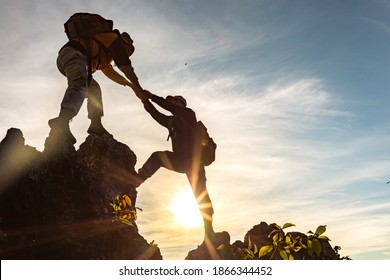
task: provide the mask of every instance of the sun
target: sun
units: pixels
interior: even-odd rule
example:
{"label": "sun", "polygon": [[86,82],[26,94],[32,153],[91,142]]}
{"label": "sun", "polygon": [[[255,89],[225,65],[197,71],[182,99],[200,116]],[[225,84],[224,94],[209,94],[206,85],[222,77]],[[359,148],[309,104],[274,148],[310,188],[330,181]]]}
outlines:
{"label": "sun", "polygon": [[203,220],[198,207],[196,200],[194,196],[190,190],[184,191],[184,190],[177,193],[171,205],[170,210],[174,213],[177,223],[184,227],[189,228],[199,227],[203,224]]}

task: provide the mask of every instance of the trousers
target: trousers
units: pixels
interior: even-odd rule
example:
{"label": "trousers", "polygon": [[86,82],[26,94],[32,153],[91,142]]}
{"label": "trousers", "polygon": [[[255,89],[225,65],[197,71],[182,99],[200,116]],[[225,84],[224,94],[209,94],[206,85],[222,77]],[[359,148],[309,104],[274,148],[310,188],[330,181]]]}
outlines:
{"label": "trousers", "polygon": [[77,115],[83,103],[85,98],[87,98],[87,104],[88,116],[90,119],[94,117],[101,117],[104,115],[101,89],[98,83],[93,78],[89,86],[88,83],[88,75],[87,60],[85,55],[79,51],[71,47],[64,47],[59,53],[57,59],[57,68],[67,79],[67,83],[68,85],[61,103],[61,111],[65,111],[72,117]]}
{"label": "trousers", "polygon": [[146,172],[148,177],[152,176],[160,167],[163,167],[173,171],[186,174],[197,202],[200,211],[204,220],[208,221],[212,221],[212,217],[214,212],[211,200],[206,187],[206,174],[204,166],[202,163],[193,161],[192,159],[183,156],[170,151],[157,151],[152,154],[141,168]]}

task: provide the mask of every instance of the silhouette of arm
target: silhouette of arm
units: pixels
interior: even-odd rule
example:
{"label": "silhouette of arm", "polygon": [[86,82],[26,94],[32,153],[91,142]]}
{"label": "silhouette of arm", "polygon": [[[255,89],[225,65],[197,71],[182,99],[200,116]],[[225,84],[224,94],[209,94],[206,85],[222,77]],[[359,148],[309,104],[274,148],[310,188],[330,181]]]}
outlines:
{"label": "silhouette of arm", "polygon": [[108,66],[104,68],[101,70],[105,75],[106,76],[113,81],[121,85],[126,86],[132,87],[132,85],[130,81],[129,81],[119,73],[116,71],[114,69],[112,65],[108,65]]}
{"label": "silhouette of arm", "polygon": [[133,89],[134,91],[139,92],[143,90],[138,81],[138,77],[136,75],[132,66],[131,61],[129,58],[126,50],[122,44],[119,38],[112,43],[112,44],[109,49],[112,54],[113,54],[113,58],[115,63],[118,67],[125,75],[130,81]]}
{"label": "silhouette of arm", "polygon": [[158,111],[152,103],[148,100],[144,101],[143,100],[144,107],[147,112],[161,125],[167,128],[169,128],[170,117],[165,115]]}

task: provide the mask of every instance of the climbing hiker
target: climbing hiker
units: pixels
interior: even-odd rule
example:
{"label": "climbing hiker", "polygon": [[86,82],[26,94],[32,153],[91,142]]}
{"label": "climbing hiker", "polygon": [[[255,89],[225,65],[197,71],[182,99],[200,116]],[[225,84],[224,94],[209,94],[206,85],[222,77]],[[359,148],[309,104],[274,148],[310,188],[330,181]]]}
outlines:
{"label": "climbing hiker", "polygon": [[[161,167],[181,173],[185,173],[192,188],[193,193],[197,201],[199,209],[203,218],[206,236],[213,237],[214,233],[212,222],[214,212],[211,200],[206,187],[206,180],[205,165],[200,154],[200,150],[193,147],[197,146],[196,128],[199,123],[193,110],[187,107],[187,101],[181,96],[168,96],[164,99],[145,90],[139,97],[143,102],[145,110],[161,125],[167,128],[169,132],[168,139],[171,138],[172,147],[172,151],[157,151],[152,154],[138,171],[139,177],[139,181],[135,184],[138,186],[151,176]],[[172,115],[166,115],[158,111],[151,101],[166,110],[172,113]],[[213,145],[212,149],[215,153],[216,144],[209,138],[210,145]],[[207,165],[212,162],[208,162]]]}
{"label": "climbing hiker", "polygon": [[[100,86],[92,76],[93,73],[100,70],[109,78],[119,84],[126,86],[130,86],[136,94],[143,92],[129,58],[133,54],[134,50],[133,41],[127,32],[120,33],[117,29],[113,29],[113,21],[104,19],[101,15],[85,13],[76,13],[70,17],[68,21],[64,24],[66,33],[69,40],[59,51],[57,61],[57,66],[60,72],[67,78],[68,86],[62,101],[59,116],[49,120],[49,126],[53,129],[59,129],[69,140],[72,144],[76,143],[76,139],[72,134],[69,127],[70,120],[77,115],[86,97],[88,100],[87,107],[88,113],[88,117],[91,121],[88,131],[89,134],[93,133],[101,135],[111,135],[103,126],[101,120],[103,113],[102,94]],[[113,69],[112,61],[126,77],[126,78]]]}

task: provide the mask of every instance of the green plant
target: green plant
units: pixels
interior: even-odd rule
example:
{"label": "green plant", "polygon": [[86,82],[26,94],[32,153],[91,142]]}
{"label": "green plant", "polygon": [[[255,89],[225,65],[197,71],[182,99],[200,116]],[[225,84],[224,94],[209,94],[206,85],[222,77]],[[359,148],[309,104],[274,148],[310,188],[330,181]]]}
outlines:
{"label": "green plant", "polygon": [[301,250],[301,249],[305,247],[300,237],[294,237],[291,233],[285,234],[283,230],[289,227],[296,226],[291,223],[286,223],[281,227],[276,224],[272,224],[278,228],[270,233],[268,237],[272,238],[272,244],[261,247],[259,251],[259,258],[264,256],[271,252],[272,252],[270,259],[272,259],[278,250],[281,258],[285,260],[295,260],[291,252],[297,252]]}
{"label": "green plant", "polygon": [[326,225],[322,225],[324,226],[319,226],[314,233],[311,231],[308,232],[309,236],[308,237],[307,244],[308,254],[313,257],[314,253],[319,257],[321,252],[322,248],[320,240],[324,240],[329,241],[331,240],[326,236],[322,235],[326,230]]}
{"label": "green plant", "polygon": [[250,238],[249,236],[248,244],[248,248],[244,248],[243,250],[243,254],[242,258],[245,260],[252,260],[257,259],[257,255],[259,251],[257,245],[254,243],[252,243]]}
{"label": "green plant", "polygon": [[277,228],[269,233],[268,237],[272,239],[272,243],[261,247],[260,249],[249,239],[248,248],[243,249],[243,254],[242,258],[246,260],[250,260],[263,258],[270,254],[269,260],[274,258],[277,251],[283,260],[294,260],[293,254],[301,251],[302,250],[306,250],[309,255],[313,257],[315,253],[319,258],[322,248],[320,240],[330,241],[330,239],[322,234],[326,231],[326,226],[321,225],[316,230],[314,234],[311,230],[308,233],[306,245],[300,236],[295,236],[291,233],[284,234],[284,229],[291,227],[296,225],[290,223],[286,223],[281,227],[276,224],[271,224]]}
{"label": "green plant", "polygon": [[125,195],[117,195],[114,200],[110,205],[112,207],[113,211],[114,218],[113,218],[112,222],[117,221],[118,221],[127,225],[131,226],[135,226],[134,222],[137,218],[136,208],[132,206],[132,202],[129,196]]}

